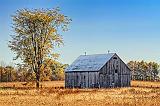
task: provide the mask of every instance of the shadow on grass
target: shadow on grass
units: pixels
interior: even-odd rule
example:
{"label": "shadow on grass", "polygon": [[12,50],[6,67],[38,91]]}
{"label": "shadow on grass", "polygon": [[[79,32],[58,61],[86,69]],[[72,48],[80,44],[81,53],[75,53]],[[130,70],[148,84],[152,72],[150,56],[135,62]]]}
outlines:
{"label": "shadow on grass", "polygon": [[9,88],[9,90],[14,88],[12,87],[0,87],[0,90],[8,90]]}

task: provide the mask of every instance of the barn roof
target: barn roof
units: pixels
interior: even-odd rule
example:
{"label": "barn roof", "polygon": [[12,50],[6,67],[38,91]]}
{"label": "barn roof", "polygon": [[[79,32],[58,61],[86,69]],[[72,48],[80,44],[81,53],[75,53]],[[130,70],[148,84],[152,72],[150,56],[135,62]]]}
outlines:
{"label": "barn roof", "polygon": [[68,68],[67,67],[65,71],[67,72],[78,71],[97,71],[101,69],[111,58],[115,53],[109,53],[107,54],[102,54],[86,55],[80,55]]}

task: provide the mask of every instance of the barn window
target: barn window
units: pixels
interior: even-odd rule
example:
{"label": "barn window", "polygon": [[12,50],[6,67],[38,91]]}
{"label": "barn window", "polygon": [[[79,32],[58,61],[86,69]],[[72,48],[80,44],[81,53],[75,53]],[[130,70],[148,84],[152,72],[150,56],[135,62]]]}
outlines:
{"label": "barn window", "polygon": [[77,81],[78,79],[78,74],[77,76]]}
{"label": "barn window", "polygon": [[118,68],[118,65],[116,65],[116,68]]}
{"label": "barn window", "polygon": [[113,59],[117,59],[117,57],[113,57]]}
{"label": "barn window", "polygon": [[116,68],[115,73],[118,73],[118,70]]}
{"label": "barn window", "polygon": [[115,65],[113,63],[112,67],[115,68]]}

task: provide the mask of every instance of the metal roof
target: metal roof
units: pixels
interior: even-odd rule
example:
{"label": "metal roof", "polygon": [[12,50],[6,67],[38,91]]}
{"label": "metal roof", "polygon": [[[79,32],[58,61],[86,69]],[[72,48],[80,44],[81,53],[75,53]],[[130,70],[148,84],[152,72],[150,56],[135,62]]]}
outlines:
{"label": "metal roof", "polygon": [[81,55],[67,68],[66,68],[65,72],[80,71],[97,71],[101,69],[111,58],[116,53],[110,53],[106,54],[102,54],[86,55]]}

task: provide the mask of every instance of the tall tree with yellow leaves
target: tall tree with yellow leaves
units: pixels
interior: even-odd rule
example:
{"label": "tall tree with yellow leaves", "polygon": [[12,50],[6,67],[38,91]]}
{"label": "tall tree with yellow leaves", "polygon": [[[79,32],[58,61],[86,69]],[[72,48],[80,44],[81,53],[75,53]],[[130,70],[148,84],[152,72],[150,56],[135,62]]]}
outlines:
{"label": "tall tree with yellow leaves", "polygon": [[68,30],[68,25],[71,21],[71,19],[64,15],[60,13],[59,7],[55,9],[36,9],[32,10],[26,9],[18,10],[14,16],[13,14],[13,27],[15,34],[16,35],[12,35],[12,39],[13,40],[9,41],[9,46],[11,50],[17,54],[15,58],[16,59],[20,58],[27,66],[35,72],[36,76],[36,87],[39,88],[40,78],[41,72],[44,68],[43,63],[45,59],[45,58],[50,57],[52,56],[52,52],[55,47],[60,45],[63,44],[63,40],[61,35],[58,33],[59,29],[63,29],[61,30],[66,31]]}

